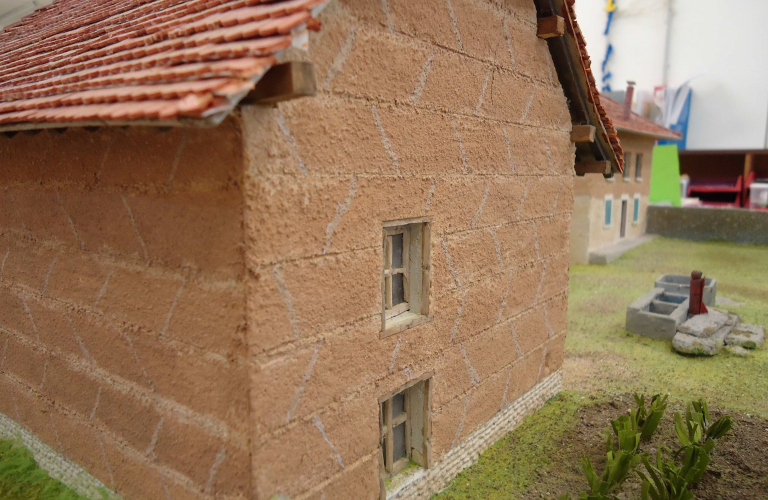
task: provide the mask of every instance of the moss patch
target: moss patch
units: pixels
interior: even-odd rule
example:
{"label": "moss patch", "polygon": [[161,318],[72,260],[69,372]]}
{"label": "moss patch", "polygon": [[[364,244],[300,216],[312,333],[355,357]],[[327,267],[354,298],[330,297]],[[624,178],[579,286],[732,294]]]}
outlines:
{"label": "moss patch", "polygon": [[581,395],[567,391],[550,400],[535,414],[527,417],[517,429],[507,435],[485,451],[476,463],[462,472],[453,480],[448,488],[433,498],[445,500],[454,499],[508,499],[525,490],[531,482],[536,480],[545,473],[557,456],[556,444],[561,436],[568,432],[576,423],[575,415],[582,401]]}
{"label": "moss patch", "polygon": [[61,483],[51,478],[46,471],[38,467],[30,451],[18,443],[11,441],[0,441],[0,497],[4,500],[86,500],[85,498],[77,494]]}

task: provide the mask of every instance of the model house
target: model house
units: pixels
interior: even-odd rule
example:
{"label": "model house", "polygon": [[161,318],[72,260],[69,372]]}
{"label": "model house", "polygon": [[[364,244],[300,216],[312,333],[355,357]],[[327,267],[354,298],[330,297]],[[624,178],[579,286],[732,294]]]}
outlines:
{"label": "model house", "polygon": [[[629,103],[621,104],[605,96],[601,96],[601,102],[618,132],[624,155],[624,170],[622,174],[607,178],[592,176],[576,177],[574,185],[574,209],[571,227],[571,263],[583,264],[590,263],[604,264],[621,254],[621,250],[640,242],[639,238],[646,234],[646,220],[645,215],[649,197],[653,149],[657,139],[679,139],[681,135],[629,110]],[[632,99],[632,92],[628,91],[628,100]]]}
{"label": "model house", "polygon": [[0,44],[0,436],[19,436],[45,470],[91,499],[115,494],[127,499],[267,499],[280,493],[295,499],[427,498],[491,444],[560,390],[567,301],[569,242],[575,174],[622,175],[621,148],[597,93],[570,1],[555,7],[544,1],[411,0],[153,0],[108,1],[59,0],[4,30]]}

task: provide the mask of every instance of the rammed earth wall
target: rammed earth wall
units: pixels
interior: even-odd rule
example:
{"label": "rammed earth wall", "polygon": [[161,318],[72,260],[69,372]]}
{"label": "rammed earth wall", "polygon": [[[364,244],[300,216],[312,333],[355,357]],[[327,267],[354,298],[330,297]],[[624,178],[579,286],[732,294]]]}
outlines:
{"label": "rammed earth wall", "polygon": [[[254,488],[261,500],[279,492],[298,499],[377,498],[379,492],[380,442],[378,398],[432,371],[432,462],[436,466],[474,431],[561,366],[566,323],[569,231],[573,200],[573,157],[568,110],[544,41],[537,38],[534,2],[352,0],[332,2],[322,13],[323,30],[310,36],[309,58],[316,66],[319,95],[282,103],[275,107],[243,107],[242,113],[246,152],[246,215],[249,327]],[[381,221],[432,216],[432,322],[381,339]]]}
{"label": "rammed earth wall", "polygon": [[[320,17],[324,28],[310,36],[308,60],[315,64],[319,95],[270,106],[242,106],[238,115],[212,130],[159,130],[137,127],[0,136],[0,395],[0,411],[127,499],[266,498],[281,492],[297,499],[374,499],[380,495],[379,397],[431,372],[431,463],[434,469],[412,492],[417,496],[441,487],[449,476],[472,461],[493,436],[558,389],[566,325],[569,229],[573,203],[573,157],[568,110],[544,41],[536,38],[536,15],[532,0],[333,0]],[[381,222],[424,216],[432,218],[431,322],[381,339]]]}

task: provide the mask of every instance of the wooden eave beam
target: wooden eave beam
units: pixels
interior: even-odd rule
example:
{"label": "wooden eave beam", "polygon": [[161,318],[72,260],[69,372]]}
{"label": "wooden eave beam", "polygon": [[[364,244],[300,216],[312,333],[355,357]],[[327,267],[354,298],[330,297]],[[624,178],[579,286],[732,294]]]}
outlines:
{"label": "wooden eave beam", "polygon": [[577,161],[575,164],[575,169],[576,175],[581,176],[590,173],[596,174],[611,175],[611,162],[606,160],[607,161]]}
{"label": "wooden eave beam", "polygon": [[303,97],[316,95],[317,91],[313,64],[309,62],[287,62],[274,66],[268,70],[242,102],[253,104],[273,103]]}
{"label": "wooden eave beam", "polygon": [[554,15],[552,16],[542,17],[538,18],[538,26],[537,35],[539,38],[546,39],[563,36],[565,33],[565,20],[562,16]]}
{"label": "wooden eave beam", "polygon": [[574,125],[571,134],[571,142],[578,143],[591,143],[595,141],[596,133],[596,127],[589,125]]}

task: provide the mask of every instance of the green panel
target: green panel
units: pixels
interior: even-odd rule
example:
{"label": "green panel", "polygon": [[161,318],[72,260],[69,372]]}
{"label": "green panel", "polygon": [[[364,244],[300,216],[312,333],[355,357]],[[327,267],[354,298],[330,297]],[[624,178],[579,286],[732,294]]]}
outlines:
{"label": "green panel", "polygon": [[649,200],[652,203],[668,202],[673,206],[681,206],[680,177],[679,159],[677,145],[659,145],[654,147],[653,154],[650,191]]}

